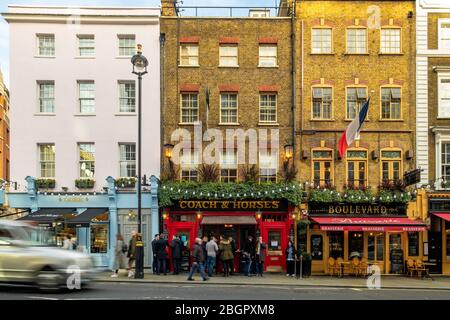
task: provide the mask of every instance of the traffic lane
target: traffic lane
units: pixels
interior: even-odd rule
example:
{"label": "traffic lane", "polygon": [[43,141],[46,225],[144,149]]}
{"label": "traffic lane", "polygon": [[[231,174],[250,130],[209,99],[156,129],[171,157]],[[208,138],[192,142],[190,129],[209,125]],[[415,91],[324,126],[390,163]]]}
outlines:
{"label": "traffic lane", "polygon": [[99,282],[91,284],[89,288],[83,290],[69,291],[51,294],[42,292],[36,289],[28,287],[6,286],[0,286],[0,300],[120,300],[231,300],[235,301],[250,300],[450,300],[450,290],[422,290],[400,289],[386,289],[374,290],[358,288],[339,288],[307,287],[259,286],[244,285],[240,286],[232,285],[210,285],[201,283],[173,284],[152,284]]}

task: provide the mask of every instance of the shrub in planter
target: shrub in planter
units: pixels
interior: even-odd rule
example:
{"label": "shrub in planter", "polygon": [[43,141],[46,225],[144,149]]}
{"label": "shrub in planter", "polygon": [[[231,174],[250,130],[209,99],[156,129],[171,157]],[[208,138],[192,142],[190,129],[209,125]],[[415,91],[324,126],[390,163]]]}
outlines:
{"label": "shrub in planter", "polygon": [[56,185],[55,179],[46,179],[42,178],[40,179],[36,179],[35,182],[36,188],[48,189],[52,189],[55,188],[55,183]]}
{"label": "shrub in planter", "polygon": [[80,189],[88,189],[93,188],[95,184],[95,180],[93,179],[77,179],[75,182],[76,187]]}
{"label": "shrub in planter", "polygon": [[119,188],[134,188],[136,184],[137,180],[137,178],[133,177],[122,177],[115,180],[115,185]]}
{"label": "shrub in planter", "polygon": [[310,277],[311,275],[312,263],[312,259],[310,254],[306,252],[304,252],[301,254],[302,258],[301,264],[302,268],[302,277]]}

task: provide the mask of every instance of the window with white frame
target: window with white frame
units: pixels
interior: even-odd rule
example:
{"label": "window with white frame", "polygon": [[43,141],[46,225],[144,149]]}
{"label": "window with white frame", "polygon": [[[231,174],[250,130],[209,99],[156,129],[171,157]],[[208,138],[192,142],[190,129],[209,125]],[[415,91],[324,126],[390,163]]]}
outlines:
{"label": "window with white frame", "polygon": [[55,145],[53,144],[40,144],[38,145],[39,151],[39,163],[40,177],[43,178],[54,178],[55,176]]}
{"label": "window with white frame", "polygon": [[126,82],[119,82],[119,92],[120,108],[120,112],[131,113],[137,112],[136,111],[136,93],[135,82],[133,81],[128,81]]}
{"label": "window with white frame", "polygon": [[229,67],[237,67],[238,65],[238,46],[236,45],[220,45],[219,50],[219,64],[220,66]]}
{"label": "window with white frame", "polygon": [[450,73],[445,74],[439,73],[438,76],[438,117],[441,118],[450,118]]}
{"label": "window with white frame", "polygon": [[331,53],[332,51],[332,29],[330,28],[313,28],[312,31],[312,47],[311,52],[314,54],[318,54]]}
{"label": "window with white frame", "polygon": [[274,93],[263,93],[265,94],[260,94],[260,100],[259,117],[259,121],[263,123],[276,123],[277,121],[277,95]]}
{"label": "window with white frame", "polygon": [[55,91],[54,82],[50,81],[52,82],[38,82],[38,90],[39,98],[38,96],[39,104],[39,112],[44,113],[54,113],[55,111]]}
{"label": "window with white frame", "polygon": [[181,180],[184,181],[198,181],[198,170],[199,158],[199,154],[198,150],[183,150],[183,151],[180,158],[181,176]]}
{"label": "window with white frame", "polygon": [[180,65],[183,66],[198,66],[199,64],[199,48],[198,44],[181,44],[180,47]]}
{"label": "window with white frame", "polygon": [[198,97],[198,93],[182,93],[181,96],[181,122],[184,123],[194,123],[199,121],[199,116]]}
{"label": "window with white frame", "polygon": [[316,87],[312,89],[313,116],[313,119],[331,119],[332,113],[332,87]]}
{"label": "window with white frame", "polygon": [[79,107],[80,113],[94,113],[95,111],[95,83],[92,81],[80,81],[79,83],[78,81],[79,91]]}
{"label": "window with white frame", "polygon": [[120,176],[123,177],[135,177],[136,175],[136,145],[133,143],[125,143],[123,144],[119,144],[120,160],[119,166],[120,168]]}
{"label": "window with white frame", "polygon": [[450,142],[444,142],[446,143],[441,143],[441,176],[444,182],[450,181]]}
{"label": "window with white frame", "polygon": [[135,35],[120,35],[118,36],[119,40],[119,56],[126,57],[130,57],[136,54],[137,50],[136,49],[136,44]]}
{"label": "window with white frame", "polygon": [[80,178],[93,178],[95,171],[95,147],[94,143],[78,143],[79,155],[79,168]]}
{"label": "window with white frame", "polygon": [[438,30],[439,38],[439,49],[442,50],[446,51],[450,51],[450,22],[449,18],[444,20],[439,20],[439,32]]}
{"label": "window with white frame", "polygon": [[233,150],[229,150],[225,151],[225,149],[220,155],[220,178],[221,182],[236,182],[237,180],[237,169],[238,165],[237,158],[237,153]]}
{"label": "window with white frame", "polygon": [[38,55],[39,56],[46,57],[51,57],[55,56],[55,36],[52,34],[39,34],[41,35],[37,35]]}
{"label": "window with white frame", "polygon": [[382,87],[381,90],[381,118],[386,120],[393,119],[401,119],[401,88],[396,88]]}
{"label": "window with white frame", "polygon": [[259,45],[259,66],[262,67],[276,67],[277,65],[277,45],[275,44],[266,44],[262,45]]}
{"label": "window with white frame", "polygon": [[361,87],[351,87],[347,88],[347,119],[354,119],[359,113],[361,108],[365,102],[367,98],[367,88]]}
{"label": "window with white frame", "polygon": [[237,123],[238,121],[238,101],[237,94],[233,93],[222,93],[220,97],[220,112],[221,118],[220,122],[223,123]]}
{"label": "window with white frame", "polygon": [[367,53],[367,29],[363,28],[348,28],[347,31],[347,53],[354,54],[358,54]]}
{"label": "window with white frame", "polygon": [[393,54],[397,53],[401,53],[401,29],[399,28],[382,28],[381,31],[381,53]]}
{"label": "window with white frame", "polygon": [[91,57],[95,56],[95,39],[94,35],[78,35],[78,53],[80,57]]}
{"label": "window with white frame", "polygon": [[278,160],[278,153],[275,151],[269,151],[269,150],[264,152],[262,151],[259,152],[259,174],[260,182],[277,182]]}

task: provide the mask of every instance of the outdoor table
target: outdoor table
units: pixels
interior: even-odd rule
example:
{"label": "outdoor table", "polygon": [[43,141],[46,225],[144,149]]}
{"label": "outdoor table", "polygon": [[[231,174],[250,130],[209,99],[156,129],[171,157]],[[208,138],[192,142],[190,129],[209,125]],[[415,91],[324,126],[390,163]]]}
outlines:
{"label": "outdoor table", "polygon": [[351,262],[349,261],[345,261],[338,263],[340,264],[341,272],[341,276],[339,277],[344,277],[344,274],[345,266],[350,266],[351,264]]}

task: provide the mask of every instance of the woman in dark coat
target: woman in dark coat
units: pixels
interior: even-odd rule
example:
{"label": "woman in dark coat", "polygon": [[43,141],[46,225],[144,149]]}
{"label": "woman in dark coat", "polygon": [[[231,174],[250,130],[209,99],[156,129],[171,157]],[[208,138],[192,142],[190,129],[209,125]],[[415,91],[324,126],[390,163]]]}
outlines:
{"label": "woman in dark coat", "polygon": [[172,250],[172,254],[173,274],[175,275],[179,274],[181,262],[182,252],[182,245],[181,240],[177,237],[179,236],[174,235],[172,240],[170,246]]}
{"label": "woman in dark coat", "polygon": [[288,245],[285,251],[286,260],[287,272],[286,276],[294,276],[295,263],[295,259],[297,251],[296,250],[292,241],[290,240],[288,243]]}

